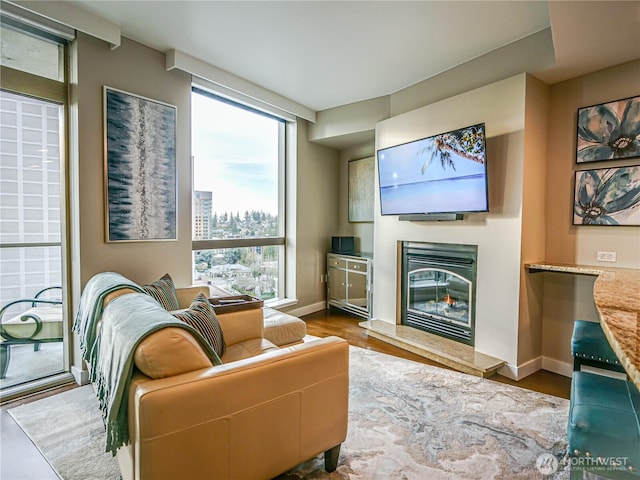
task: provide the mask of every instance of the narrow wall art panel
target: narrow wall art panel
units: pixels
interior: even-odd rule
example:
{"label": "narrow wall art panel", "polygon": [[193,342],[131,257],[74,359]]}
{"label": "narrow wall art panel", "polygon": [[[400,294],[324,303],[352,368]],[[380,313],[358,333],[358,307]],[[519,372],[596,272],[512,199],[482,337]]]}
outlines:
{"label": "narrow wall art panel", "polygon": [[374,222],[374,180],[375,170],[374,157],[348,161],[348,222]]}
{"label": "narrow wall art panel", "polygon": [[623,159],[640,157],[640,96],[586,107],[578,109],[577,122],[577,139],[576,162],[580,163]]}
{"label": "narrow wall art panel", "polygon": [[105,173],[105,230],[107,242],[123,242],[177,240],[176,111],[174,106],[104,86]]}
{"label": "narrow wall art panel", "polygon": [[640,225],[640,166],[623,167],[580,171],[575,172],[575,187],[573,225]]}

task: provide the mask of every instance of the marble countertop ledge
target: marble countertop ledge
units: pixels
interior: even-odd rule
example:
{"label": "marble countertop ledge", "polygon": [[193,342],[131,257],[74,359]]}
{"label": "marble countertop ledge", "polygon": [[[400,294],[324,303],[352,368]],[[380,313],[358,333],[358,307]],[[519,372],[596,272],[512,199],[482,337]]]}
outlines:
{"label": "marble countertop ledge", "polygon": [[554,272],[593,275],[597,276],[594,285],[594,301],[601,320],[601,325],[605,335],[632,382],[640,388],[640,269],[635,269],[586,265],[575,265],[558,263],[542,262],[526,264],[525,267],[531,272],[547,271]]}

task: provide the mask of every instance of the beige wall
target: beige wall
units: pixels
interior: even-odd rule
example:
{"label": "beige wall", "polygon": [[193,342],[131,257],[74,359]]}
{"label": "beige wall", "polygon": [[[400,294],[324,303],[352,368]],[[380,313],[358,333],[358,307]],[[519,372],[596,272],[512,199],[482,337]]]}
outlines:
{"label": "beige wall", "polygon": [[307,142],[308,122],[304,120],[298,120],[297,202],[296,229],[297,274],[296,294],[299,302],[294,308],[296,314],[303,314],[323,308],[326,300],[326,284],[321,279],[326,272],[326,254],[330,247],[330,238],[338,228],[339,171],[339,154],[336,150]]}
{"label": "beige wall", "polygon": [[[372,142],[355,146],[340,152],[340,179],[338,229],[333,235],[354,236],[356,240],[356,248],[358,252],[369,254],[373,254],[373,222],[364,222],[352,223],[348,221],[348,169],[349,161],[358,159],[367,158],[375,155],[375,144]],[[374,197],[378,194],[374,191]]]}
{"label": "beige wall", "polygon": [[[190,86],[190,75],[177,71],[166,72],[165,67],[165,55],[161,53],[124,38],[120,48],[113,50],[104,42],[80,33],[78,39],[78,83],[75,87],[78,111],[79,181],[80,277],[83,286],[96,272],[116,271],[139,283],[151,282],[168,271],[179,285],[191,284],[191,249]],[[177,133],[176,154],[178,181],[178,241],[120,243],[105,243],[104,207],[103,108],[103,89],[104,85],[177,106]]]}
{"label": "beige wall", "polygon": [[524,167],[524,122],[526,76],[522,74],[391,118],[378,124],[376,131],[376,148],[379,149],[485,121],[487,137],[487,153],[490,214],[467,214],[464,221],[446,222],[419,222],[399,221],[397,217],[380,215],[379,199],[376,195],[374,235],[374,288],[373,317],[396,323],[396,275],[397,269],[396,248],[399,241],[427,241],[478,245],[475,350],[507,361],[512,365],[518,365],[518,331],[522,204],[522,182]]}
{"label": "beige wall", "polygon": [[[607,167],[608,162],[593,163],[587,166],[575,164],[577,108],[638,95],[640,75],[640,60],[559,83],[550,87],[550,104],[548,120],[547,186],[546,193],[546,261],[558,262],[640,268],[640,232],[638,227],[584,226],[571,226],[574,178],[575,170]],[[570,350],[570,341],[574,320],[581,319],[598,321],[598,316],[592,301],[593,278],[562,274],[544,273],[542,352],[544,367],[550,370],[570,374],[572,360]],[[616,251],[618,261],[614,264],[595,261],[598,250]],[[637,164],[638,159],[609,163],[613,166]]]}
{"label": "beige wall", "polygon": [[635,268],[640,268],[640,234],[637,227],[588,227],[571,225],[573,196],[574,171],[592,168],[638,164],[638,159],[616,162],[575,165],[577,108],[638,95],[640,80],[640,60],[632,62],[557,84],[551,87],[550,107],[548,125],[548,165],[547,212],[547,261],[597,265],[596,254],[597,250],[616,251],[618,260],[615,265],[605,263],[605,265]]}
{"label": "beige wall", "polygon": [[522,368],[530,362],[535,362],[528,367],[536,371],[540,366],[542,319],[542,282],[540,277],[530,275],[523,265],[527,263],[542,261],[545,257],[545,204],[547,121],[549,98],[548,86],[528,75],[526,84],[525,125],[524,153],[525,159],[523,175],[522,202],[521,260],[520,273],[520,299],[518,335],[518,365]]}
{"label": "beige wall", "polygon": [[[148,283],[169,271],[177,285],[189,285],[192,281],[191,220],[191,135],[190,128],[191,76],[178,70],[165,71],[165,54],[124,38],[119,49],[111,50],[106,43],[80,33],[77,41],[78,69],[78,83],[72,87],[78,113],[78,200],[79,246],[74,255],[82,287],[96,272],[116,271],[139,283]],[[103,89],[105,85],[177,106],[178,226],[178,242],[105,243],[103,168]],[[320,282],[321,274],[325,273],[325,259],[330,237],[338,230],[338,151],[307,142],[308,123],[302,120],[298,121],[296,194],[297,198],[296,239],[294,247],[297,253],[296,272],[298,307],[314,305],[325,301],[325,285]]]}

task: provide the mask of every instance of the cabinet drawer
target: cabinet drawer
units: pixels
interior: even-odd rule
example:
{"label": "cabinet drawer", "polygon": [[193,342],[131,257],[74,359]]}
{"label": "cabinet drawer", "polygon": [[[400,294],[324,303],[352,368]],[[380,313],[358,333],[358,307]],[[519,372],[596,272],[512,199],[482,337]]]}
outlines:
{"label": "cabinet drawer", "polygon": [[329,257],[328,263],[328,267],[341,268],[347,268],[347,263],[346,259],[334,257]]}
{"label": "cabinet drawer", "polygon": [[367,266],[368,266],[366,262],[362,262],[350,260],[347,260],[347,268],[354,271],[366,273],[367,271]]}

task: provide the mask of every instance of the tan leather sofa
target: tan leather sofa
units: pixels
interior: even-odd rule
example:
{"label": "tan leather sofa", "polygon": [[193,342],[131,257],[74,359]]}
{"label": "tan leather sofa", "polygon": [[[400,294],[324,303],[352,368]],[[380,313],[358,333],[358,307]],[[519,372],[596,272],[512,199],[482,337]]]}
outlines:
{"label": "tan leather sofa", "polygon": [[[349,347],[345,340],[333,337],[309,341],[281,349],[262,337],[264,325],[261,309],[224,314],[218,316],[227,346],[222,365],[213,366],[198,344],[185,329],[166,328],[150,335],[141,342],[135,353],[136,371],[129,390],[129,445],[118,450],[117,455],[123,480],[168,480],[183,479],[232,480],[270,479],[321,453],[325,453],[325,467],[329,472],[336,468],[341,444],[347,436]],[[188,305],[198,291],[194,289],[177,289],[180,305]]]}

